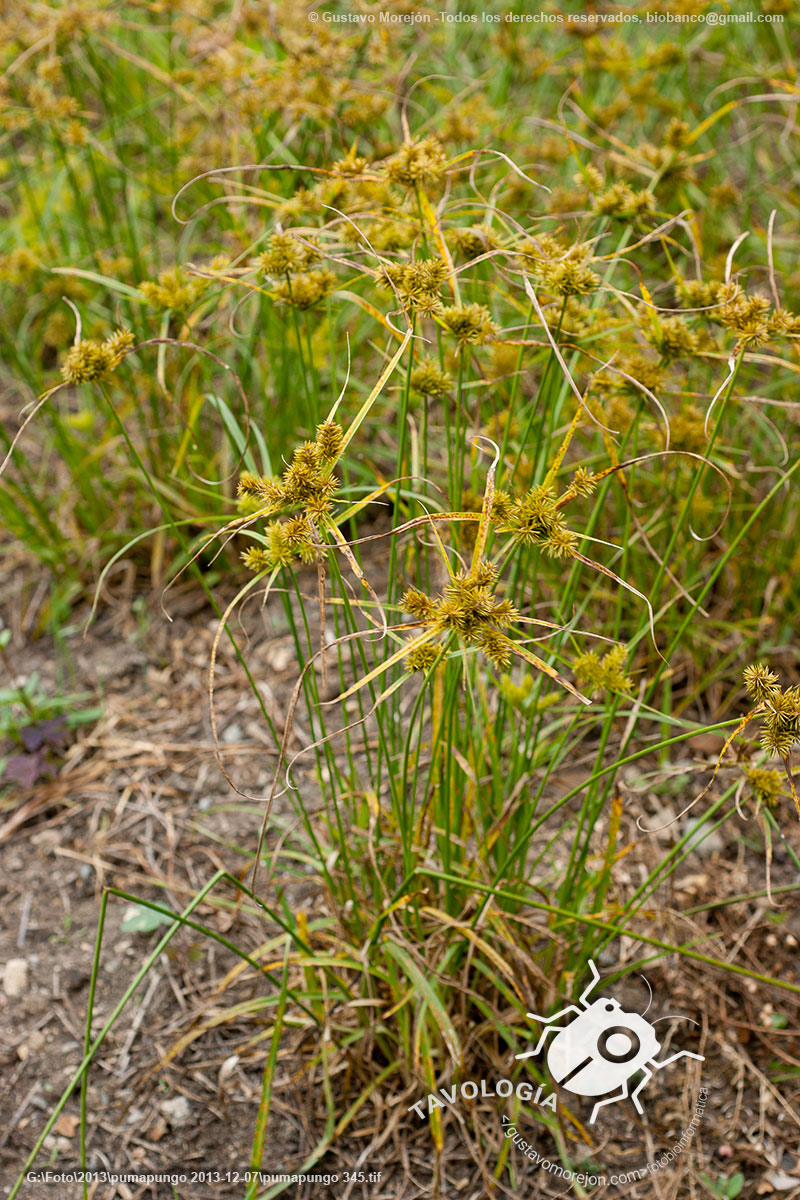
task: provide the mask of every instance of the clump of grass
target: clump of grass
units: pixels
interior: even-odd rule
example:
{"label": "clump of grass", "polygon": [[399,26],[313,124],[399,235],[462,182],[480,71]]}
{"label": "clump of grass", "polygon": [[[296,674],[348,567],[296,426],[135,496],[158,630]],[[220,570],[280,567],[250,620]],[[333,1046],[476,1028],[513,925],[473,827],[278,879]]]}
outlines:
{"label": "clump of grass", "polygon": [[[5,431],[8,527],[48,564],[86,578],[85,542],[106,556],[140,552],[155,500],[162,510],[159,587],[202,558],[212,532],[232,551],[214,564],[238,589],[221,620],[210,667],[211,715],[217,648],[233,614],[252,594],[282,605],[297,650],[298,680],[275,738],[279,756],[251,866],[269,861],[270,883],[241,897],[282,929],[265,949],[244,957],[254,979],[276,981],[263,1004],[274,1016],[253,1160],[259,1166],[285,1019],[321,1044],[327,1127],[310,1158],[324,1154],[376,1088],[431,1088],[510,1060],[529,1036],[524,1016],[547,978],[567,985],[588,959],[623,936],[724,969],[754,973],[653,934],[649,907],[692,846],[681,835],[636,886],[623,884],[615,865],[626,853],[619,770],[652,755],[662,769],[674,747],[707,727],[734,736],[759,717],[764,754],[780,756],[797,806],[789,754],[798,739],[798,695],[764,668],[749,668],[745,683],[755,706],[744,721],[710,721],[705,697],[762,655],[763,624],[749,597],[770,595],[770,621],[787,630],[797,616],[795,573],[791,390],[800,317],[791,238],[751,179],[770,172],[771,127],[731,155],[716,132],[751,112],[740,94],[691,127],[682,80],[699,65],[710,97],[730,66],[726,30],[709,30],[702,49],[636,30],[634,57],[573,25],[554,34],[557,57],[536,59],[513,31],[497,31],[503,70],[467,100],[425,74],[449,50],[445,31],[425,43],[413,97],[395,120],[373,34],[322,27],[312,43],[303,12],[287,11],[280,43],[255,48],[243,9],[220,33],[220,50],[197,56],[205,16],[182,10],[167,31],[140,29],[119,10],[87,6],[13,14],[1,114],[17,212],[0,256],[7,377],[33,406]],[[706,821],[730,819],[742,781],[752,790],[766,840],[781,820],[777,772],[757,763],[710,801]],[[271,900],[275,881],[302,877],[318,880],[321,918]],[[745,31],[752,56],[772,79],[776,32],[760,24]],[[163,223],[170,195],[185,230],[179,257]],[[595,81],[563,105],[563,69]],[[443,1156],[445,1123],[434,1113],[429,1130],[436,1162]],[[62,295],[80,312],[87,331],[73,342]],[[299,753],[291,738],[301,704],[311,736]],[[531,144],[529,112],[559,123]],[[344,1092],[352,1067],[366,1082],[355,1097]],[[34,414],[45,434],[34,447],[25,438]],[[562,782],[578,761],[588,763],[579,785]],[[477,453],[494,441],[490,470]],[[497,144],[497,109],[509,115]],[[258,1029],[247,1052],[264,1054]],[[313,755],[313,779],[296,764]]]}

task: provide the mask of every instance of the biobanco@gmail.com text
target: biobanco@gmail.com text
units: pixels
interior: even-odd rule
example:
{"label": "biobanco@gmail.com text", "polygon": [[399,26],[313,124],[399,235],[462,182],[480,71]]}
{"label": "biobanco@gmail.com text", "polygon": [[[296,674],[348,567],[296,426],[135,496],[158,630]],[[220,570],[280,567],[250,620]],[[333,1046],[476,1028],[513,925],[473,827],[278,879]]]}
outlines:
{"label": "biobanco@gmail.com text", "polygon": [[406,25],[429,26],[437,25],[494,26],[503,24],[556,26],[568,24],[572,26],[636,25],[640,24],[683,25],[726,25],[770,23],[779,24],[785,20],[783,14],[767,14],[752,10],[736,13],[711,11],[690,14],[659,11],[563,14],[543,11],[491,13],[448,12],[437,10],[420,10],[404,13],[379,10],[371,12],[314,10],[308,13],[308,21],[339,25],[344,24],[386,26],[401,26]]}

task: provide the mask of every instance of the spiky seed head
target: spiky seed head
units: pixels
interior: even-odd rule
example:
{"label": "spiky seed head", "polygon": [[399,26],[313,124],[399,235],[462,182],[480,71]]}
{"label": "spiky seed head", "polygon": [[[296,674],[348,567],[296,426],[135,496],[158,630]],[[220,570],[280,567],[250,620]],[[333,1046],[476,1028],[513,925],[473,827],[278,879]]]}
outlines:
{"label": "spiky seed head", "polygon": [[310,547],[312,552],[309,558],[307,550],[309,543],[298,542],[291,534],[288,522],[274,521],[268,524],[265,531],[267,537],[269,558],[271,567],[282,567],[290,565],[293,561],[300,559],[305,562],[314,560],[315,555],[314,546]]}
{"label": "spiky seed head", "polygon": [[655,195],[647,189],[635,189],[625,182],[617,182],[595,196],[593,208],[596,213],[629,220],[635,217],[652,212],[655,207]]}
{"label": "spiky seed head", "polygon": [[513,655],[513,648],[506,636],[490,627],[481,631],[477,640],[479,648],[495,666],[506,668],[510,666]]}
{"label": "spiky seed head", "polygon": [[680,411],[671,418],[669,427],[670,433],[670,449],[678,450],[701,454],[706,447],[708,440],[705,430],[705,415],[699,407],[690,403],[685,403]]}
{"label": "spiky seed head", "polygon": [[497,490],[494,495],[490,512],[491,520],[501,522],[507,520],[513,509],[513,497],[510,492]]}
{"label": "spiky seed head", "polygon": [[436,137],[431,136],[415,141],[407,141],[386,164],[385,171],[387,178],[393,183],[407,187],[428,184],[441,174],[447,164],[447,156],[441,144]]}
{"label": "spiky seed head", "polygon": [[718,297],[723,306],[712,313],[712,317],[738,335],[737,348],[751,348],[768,341],[776,332],[781,333],[781,320],[776,324],[769,300],[764,296],[758,293],[747,295],[740,285],[728,285],[719,289]]}
{"label": "spiky seed head", "polygon": [[474,580],[477,585],[481,587],[493,587],[497,581],[498,575],[498,569],[495,564],[487,561],[480,561],[470,573],[470,577]]}
{"label": "spiky seed head", "polygon": [[590,496],[597,486],[596,476],[583,467],[579,467],[576,471],[570,483],[568,490],[572,495],[579,496]]}
{"label": "spiky seed head", "polygon": [[439,650],[435,645],[424,644],[410,651],[404,660],[405,669],[409,672],[426,672],[431,669],[439,654]]}
{"label": "spiky seed head", "polygon": [[496,234],[488,225],[475,225],[467,227],[459,227],[450,231],[447,237],[447,241],[455,253],[468,260],[474,259],[497,247],[500,243]]}
{"label": "spiky seed head", "polygon": [[237,495],[263,496],[265,487],[268,482],[267,478],[263,476],[259,476],[249,471],[244,471],[240,476],[237,487]]}
{"label": "spiky seed head", "polygon": [[272,564],[271,557],[268,551],[264,547],[258,546],[250,547],[243,551],[241,556],[244,563],[247,568],[255,573],[271,568]]}
{"label": "spiky seed head", "polygon": [[107,345],[91,340],[83,339],[67,351],[61,371],[64,382],[74,385],[103,379],[114,366],[114,355]]}
{"label": "spiky seed head", "polygon": [[594,651],[586,651],[575,659],[573,663],[573,670],[580,687],[587,691],[599,691],[603,685],[604,674],[599,655]]}
{"label": "spiky seed head", "polygon": [[406,591],[401,600],[401,608],[416,620],[425,621],[430,621],[436,610],[436,601],[418,589],[412,588]]}
{"label": "spiky seed head", "polygon": [[556,523],[543,540],[544,550],[550,557],[563,558],[571,556],[576,549],[579,542],[578,535],[569,529],[562,523]]}
{"label": "spiky seed head", "polygon": [[271,235],[267,250],[260,255],[257,261],[261,270],[268,275],[280,277],[305,268],[320,258],[320,253],[315,243],[296,232],[278,230]]}
{"label": "spiky seed head", "polygon": [[761,703],[773,698],[781,692],[778,686],[778,675],[763,664],[759,663],[747,666],[744,670],[743,675],[745,688],[751,699],[757,703]]}
{"label": "spiky seed head", "polygon": [[664,139],[665,145],[675,148],[681,148],[686,144],[689,134],[689,126],[687,122],[677,117],[673,117],[670,121],[665,132]]}
{"label": "spiky seed head", "polygon": [[344,177],[361,175],[366,169],[368,165],[368,159],[362,156],[356,154],[353,148],[344,157],[338,160],[333,163],[331,169],[334,175],[345,176]]}
{"label": "spiky seed head", "polygon": [[449,274],[449,268],[443,259],[437,257],[432,259],[414,260],[403,263],[383,263],[378,278],[378,286],[393,290],[405,309],[428,314],[439,312],[442,308],[440,290]]}
{"label": "spiky seed head", "polygon": [[320,449],[315,441],[306,441],[296,448],[293,455],[293,464],[299,467],[307,468],[312,470],[318,467],[320,459]]}
{"label": "spiky seed head", "polygon": [[800,690],[793,688],[782,690],[776,683],[772,683],[773,675],[761,664],[757,664],[758,672],[754,666],[746,677],[746,686],[751,696],[763,696],[764,717],[761,732],[761,746],[769,754],[787,758],[791,750],[800,740]]}
{"label": "spiky seed head", "polygon": [[648,324],[644,331],[647,338],[658,350],[664,358],[688,357],[696,353],[699,345],[697,333],[687,325],[682,317],[665,317],[656,322],[651,320],[651,315],[648,311],[645,318]]}
{"label": "spiky seed head", "polygon": [[460,597],[463,601],[465,607],[469,612],[470,617],[476,617],[488,619],[493,616],[495,608],[495,602],[489,586],[466,585],[463,590]]}
{"label": "spiky seed head", "polygon": [[483,305],[474,303],[467,305],[456,305],[442,309],[440,316],[442,323],[456,338],[460,346],[470,344],[477,345],[493,340],[499,332],[498,327],[492,319],[489,310]]}
{"label": "spiky seed head", "polygon": [[143,296],[153,304],[163,309],[170,309],[183,313],[202,296],[207,289],[210,281],[204,277],[186,275],[178,266],[159,273],[157,282],[146,281],[141,284],[139,289]]}
{"label": "spiky seed head", "polygon": [[492,621],[496,624],[502,627],[506,627],[513,623],[519,616],[519,612],[512,602],[506,599],[495,602],[491,615]]}
{"label": "spiky seed head", "polygon": [[604,176],[594,164],[590,163],[583,167],[581,172],[577,173],[574,178],[574,182],[579,185],[584,184],[590,192],[598,192],[602,190],[605,184]]}
{"label": "spiky seed head", "polygon": [[451,392],[453,385],[453,377],[447,372],[442,370],[436,360],[427,358],[421,360],[417,367],[413,369],[410,378],[411,388],[422,394],[437,398],[444,397]]}
{"label": "spiky seed head", "polygon": [[342,427],[337,423],[331,420],[327,420],[316,427],[316,443],[321,458],[327,462],[335,462],[342,453],[344,438]]}
{"label": "spiky seed head", "polygon": [[532,675],[528,674],[523,677],[517,685],[508,674],[502,674],[500,680],[500,691],[506,701],[515,707],[523,707],[532,693],[534,681]]}
{"label": "spiky seed head", "polygon": [[573,663],[573,670],[580,687],[593,695],[597,695],[604,691],[625,695],[633,689],[633,682],[626,673],[625,666],[628,655],[628,648],[623,645],[613,646],[601,659],[597,651],[588,651],[578,656]]}
{"label": "spiky seed head", "polygon": [[[330,510],[330,493],[324,490],[321,490],[315,494],[310,494],[306,497],[304,502],[306,511],[311,519],[317,522]],[[339,481],[332,477],[328,482],[332,487],[334,491]]]}
{"label": "spiky seed head", "polygon": [[263,496],[266,503],[277,507],[285,505],[287,500],[282,481],[276,477],[265,479],[263,485]]}
{"label": "spiky seed head", "polygon": [[761,731],[760,742],[762,749],[768,754],[786,758],[800,739],[800,723],[797,718],[789,720],[777,721],[765,721]]}
{"label": "spiky seed head", "polygon": [[293,548],[297,548],[306,543],[311,542],[312,534],[310,524],[305,516],[291,517],[284,524],[283,529],[284,535],[287,545]]}
{"label": "spiky seed head", "polygon": [[758,803],[770,809],[776,809],[783,794],[785,779],[780,771],[768,768],[748,767],[743,771],[751,789],[753,799]]}
{"label": "spiky seed head", "polygon": [[313,307],[327,297],[336,288],[337,280],[335,274],[329,270],[324,268],[310,271],[303,271],[278,281],[273,288],[275,299],[304,311]]}
{"label": "spiky seed head", "polygon": [[135,338],[133,333],[124,327],[120,327],[113,332],[106,340],[104,345],[111,355],[112,363],[112,367],[116,367],[129,350],[135,345]]}
{"label": "spiky seed head", "polygon": [[676,297],[682,306],[692,308],[710,308],[718,302],[717,295],[720,286],[719,281],[704,282],[700,280],[679,280],[676,285]]}

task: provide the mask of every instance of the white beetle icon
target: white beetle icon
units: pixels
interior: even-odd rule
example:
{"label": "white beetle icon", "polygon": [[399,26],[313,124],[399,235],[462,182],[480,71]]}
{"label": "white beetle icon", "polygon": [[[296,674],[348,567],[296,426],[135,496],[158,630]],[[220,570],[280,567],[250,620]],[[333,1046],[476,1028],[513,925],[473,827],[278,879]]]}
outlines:
{"label": "white beetle icon", "polygon": [[[534,1050],[514,1056],[522,1059],[538,1055],[550,1032],[557,1032],[547,1051],[547,1066],[553,1078],[570,1091],[581,1096],[607,1096],[594,1105],[589,1124],[593,1124],[601,1107],[629,1097],[639,1113],[644,1115],[638,1094],[653,1075],[652,1068],[660,1069],[682,1057],[704,1061],[704,1056],[681,1050],[660,1062],[654,1059],[661,1047],[652,1024],[646,1021],[643,1014],[625,1012],[616,1000],[604,997],[588,1002],[587,997],[601,979],[593,961],[588,959],[593,978],[579,998],[581,1009],[572,1004],[547,1018],[531,1012],[526,1015],[545,1026]],[[644,1076],[631,1094],[629,1090],[630,1080],[638,1070],[644,1071]],[[577,1019],[564,1026],[552,1024],[572,1012],[578,1014]]]}

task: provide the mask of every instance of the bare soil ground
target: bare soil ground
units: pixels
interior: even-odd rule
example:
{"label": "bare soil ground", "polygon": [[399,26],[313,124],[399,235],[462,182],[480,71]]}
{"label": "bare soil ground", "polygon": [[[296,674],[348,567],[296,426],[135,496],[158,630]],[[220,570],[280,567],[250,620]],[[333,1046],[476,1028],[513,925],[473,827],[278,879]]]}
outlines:
{"label": "bare soil ground", "polygon": [[[171,594],[169,625],[152,599],[133,600],[131,580],[111,588],[86,640],[79,634],[87,613],[79,609],[65,641],[74,687],[99,695],[104,716],[78,731],[58,759],[52,779],[0,792],[0,968],[11,959],[25,960],[23,984],[14,996],[0,988],[0,1195],[7,1194],[55,1103],[80,1063],[101,891],[108,884],[180,910],[218,868],[241,874],[257,841],[262,810],[232,793],[215,762],[206,697],[207,669],[216,620],[201,594],[188,587]],[[249,1048],[255,1022],[268,1029],[271,1016],[256,1005],[264,990],[251,971],[232,981],[227,975],[241,961],[224,947],[184,928],[158,959],[91,1066],[88,1094],[90,1167],[118,1172],[228,1172],[248,1168],[267,1042]],[[670,997],[667,1012],[692,1010],[701,1022],[693,1043],[706,1056],[701,1081],[710,1091],[705,1116],[679,1167],[626,1191],[632,1196],[709,1196],[699,1172],[716,1180],[742,1170],[747,1181],[741,1196],[800,1196],[799,1005],[786,994],[703,967],[670,962],[648,973],[657,995]],[[288,1189],[286,1195],[387,1198],[429,1196],[484,1197],[489,1186],[465,1148],[472,1137],[457,1114],[448,1125],[442,1174],[434,1181],[429,1131],[407,1107],[421,1097],[376,1093],[345,1142],[336,1142],[315,1169],[333,1173],[356,1169],[366,1178],[330,1187],[310,1183]],[[777,908],[764,898],[695,914],[672,932],[714,933],[702,950],[799,983],[800,917],[793,894],[776,895]],[[690,1120],[699,1074],[681,1069],[645,1091],[646,1121],[623,1104],[586,1149],[594,1161],[636,1162],[656,1156]],[[262,1167],[275,1172],[296,1169],[321,1137],[325,1118],[319,1076],[301,1070],[300,1042],[283,1049]],[[763,889],[765,862],[745,824],[735,838],[726,830],[702,856],[693,856],[658,899],[679,913],[723,896]],[[221,737],[228,766],[246,786],[264,791],[275,753],[233,653],[222,648],[217,688]],[[122,930],[129,903],[116,897],[109,903],[95,1005],[96,1034],[160,934]],[[56,654],[50,639],[35,634],[41,592],[22,576],[6,579],[4,602],[15,637],[8,651],[20,677],[40,669],[46,687],[57,688]],[[279,616],[264,615],[247,648],[248,662],[277,721],[296,678],[292,645]],[[92,1183],[89,1194],[102,1200],[174,1197],[199,1200],[244,1196],[244,1186],[222,1179],[185,1185]],[[67,1169],[79,1163],[78,1093],[68,1101],[36,1164]],[[234,906],[199,909],[200,918],[240,946],[257,947],[274,931]],[[568,1185],[546,1175],[515,1150],[519,1197],[568,1195]],[[28,1183],[20,1193],[35,1200],[80,1196],[80,1185]],[[313,912],[323,901],[313,883],[294,882],[286,899]],[[781,844],[774,851],[773,886],[797,882]],[[655,844],[641,840],[623,868],[633,883]],[[641,1011],[643,989],[632,979],[616,990],[619,1000]],[[501,1138],[494,1100],[475,1115]],[[800,852],[800,830],[787,825],[786,838]],[[169,1057],[180,1037],[185,1047]]]}

